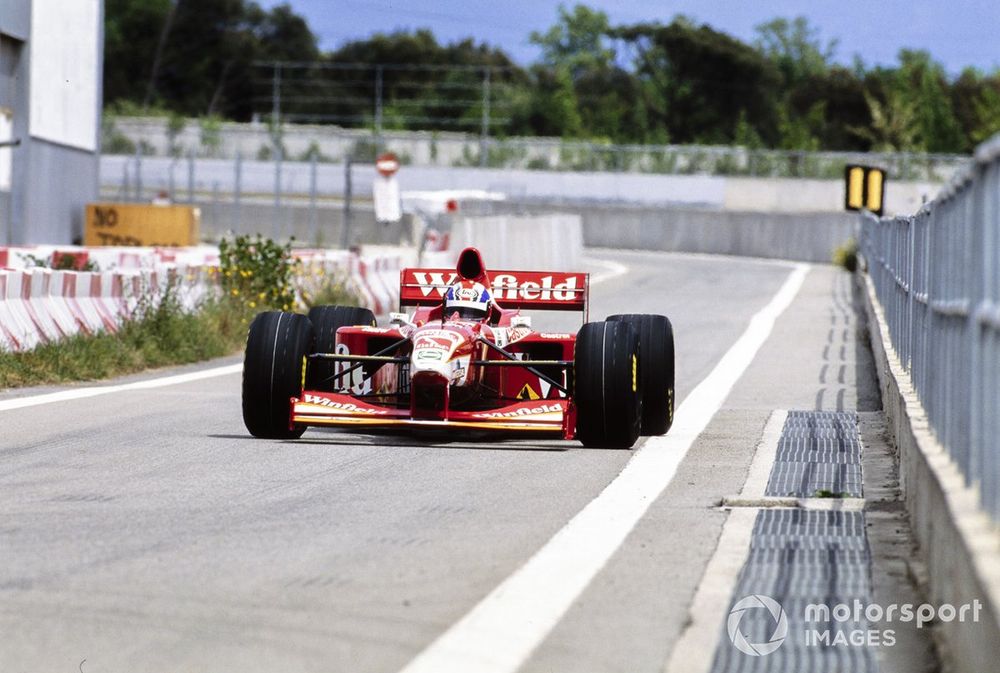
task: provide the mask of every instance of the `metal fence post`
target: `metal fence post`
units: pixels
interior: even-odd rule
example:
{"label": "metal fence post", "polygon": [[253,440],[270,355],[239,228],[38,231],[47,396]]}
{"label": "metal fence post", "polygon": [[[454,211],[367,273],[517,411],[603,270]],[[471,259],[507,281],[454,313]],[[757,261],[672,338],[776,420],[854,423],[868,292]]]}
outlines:
{"label": "metal fence post", "polygon": [[383,118],[383,66],[377,65],[375,71],[375,83],[374,100],[375,108],[374,137],[375,150],[376,154],[380,153],[383,148],[382,130]]}
{"label": "metal fence post", "polygon": [[274,141],[274,188],[273,200],[274,214],[272,222],[272,238],[278,241],[279,229],[279,217],[282,212],[282,168],[283,160],[281,142],[275,132]]}
{"label": "metal fence post", "polygon": [[350,240],[351,221],[352,215],[351,209],[352,191],[352,156],[349,154],[345,156],[344,171],[344,178],[345,180],[344,193],[343,218],[340,241],[340,246],[343,250],[348,248]]}
{"label": "metal fence post", "polygon": [[168,192],[171,202],[176,201],[175,190],[175,169],[177,161],[176,155],[171,160],[168,170]]}
{"label": "metal fence post", "polygon": [[481,130],[480,153],[480,167],[486,167],[488,164],[488,153],[489,145],[488,141],[490,120],[490,70],[487,66],[484,70],[482,88],[482,111]]}
{"label": "metal fence post", "polygon": [[234,233],[241,230],[242,183],[242,153],[237,151],[234,169],[235,173],[234,178],[233,208],[232,215],[232,224],[231,228]]}
{"label": "metal fence post", "polygon": [[318,169],[316,151],[311,154],[310,169],[309,196],[309,217],[310,239],[311,243],[318,246],[318,223],[317,200],[317,173]]}
{"label": "metal fence post", "polygon": [[212,185],[211,208],[213,228],[217,228],[220,224],[219,209],[219,188],[220,186],[218,181],[214,181]]}
{"label": "metal fence post", "polygon": [[188,203],[193,204],[195,200],[194,198],[195,180],[195,163],[193,150],[189,150],[187,158],[188,158]]}
{"label": "metal fence post", "polygon": [[274,214],[272,220],[272,238],[277,241],[279,229],[279,215],[281,211],[281,179],[283,155],[283,145],[281,135],[281,66],[279,62],[275,62],[272,81],[272,98],[271,135],[275,165],[274,176]]}
{"label": "metal fence post", "polygon": [[131,191],[131,179],[129,169],[129,161],[123,161],[123,180],[121,189],[119,191],[119,198],[126,200],[130,197]]}
{"label": "metal fence post", "polygon": [[135,163],[136,167],[135,174],[135,189],[134,200],[138,202],[143,200],[142,157],[142,149],[141,144],[137,146],[135,158]]}

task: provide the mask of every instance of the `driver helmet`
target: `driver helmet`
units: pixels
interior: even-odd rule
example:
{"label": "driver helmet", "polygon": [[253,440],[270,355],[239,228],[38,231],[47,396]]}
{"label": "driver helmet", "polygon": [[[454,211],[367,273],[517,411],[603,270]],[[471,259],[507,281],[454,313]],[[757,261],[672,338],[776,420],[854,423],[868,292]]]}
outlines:
{"label": "driver helmet", "polygon": [[491,300],[491,296],[488,290],[483,284],[477,282],[463,281],[450,286],[446,292],[444,301],[445,313],[450,316],[456,311],[461,319],[480,320],[487,316]]}

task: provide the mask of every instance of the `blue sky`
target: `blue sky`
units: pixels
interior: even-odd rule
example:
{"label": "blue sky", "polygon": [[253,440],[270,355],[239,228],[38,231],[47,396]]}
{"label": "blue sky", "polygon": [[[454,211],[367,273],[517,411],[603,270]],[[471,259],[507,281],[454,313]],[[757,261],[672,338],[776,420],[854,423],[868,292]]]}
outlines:
{"label": "blue sky", "polygon": [[[809,0],[676,0],[667,3],[648,0],[593,0],[584,4],[606,11],[614,24],[658,20],[665,23],[680,12],[747,41],[751,39],[756,25],[775,17],[807,16],[825,39],[838,38],[838,60],[848,64],[855,53],[861,54],[866,63],[892,64],[900,47],[928,49],[953,75],[969,64],[988,71],[1000,66],[1000,0]],[[532,30],[544,31],[556,21],[558,0],[285,0],[308,20],[324,49],[334,49],[345,41],[399,28],[431,28],[441,41],[470,37],[502,47],[520,63],[530,63],[538,54],[527,38]],[[266,7],[280,4],[283,0],[257,0]]]}

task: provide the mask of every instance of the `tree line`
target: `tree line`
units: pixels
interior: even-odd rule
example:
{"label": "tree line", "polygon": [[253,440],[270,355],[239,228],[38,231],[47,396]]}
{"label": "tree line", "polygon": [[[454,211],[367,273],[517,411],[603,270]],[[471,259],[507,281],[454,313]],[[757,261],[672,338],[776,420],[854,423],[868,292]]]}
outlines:
{"label": "tree line", "polygon": [[[805,19],[775,19],[759,26],[749,43],[682,15],[666,23],[611,24],[606,14],[583,5],[561,8],[552,28],[529,35],[542,56],[527,67],[516,64],[502,49],[468,39],[442,45],[429,30],[377,34],[323,53],[306,21],[285,4],[266,11],[250,0],[106,0],[104,93],[110,108],[122,112],[155,111],[188,116],[213,116],[242,121],[269,115],[278,89],[282,118],[361,126],[379,121],[387,128],[477,131],[487,104],[491,135],[535,135],[625,143],[690,143],[801,150],[896,151],[964,153],[1000,129],[1000,70],[988,74],[969,67],[952,78],[927,50],[901,50],[895,64],[870,66],[857,57],[849,67],[836,62],[836,41],[825,41]],[[490,71],[486,99],[480,94],[486,69]],[[380,94],[378,110],[372,105],[375,91]],[[298,65],[275,69],[276,62]]]}

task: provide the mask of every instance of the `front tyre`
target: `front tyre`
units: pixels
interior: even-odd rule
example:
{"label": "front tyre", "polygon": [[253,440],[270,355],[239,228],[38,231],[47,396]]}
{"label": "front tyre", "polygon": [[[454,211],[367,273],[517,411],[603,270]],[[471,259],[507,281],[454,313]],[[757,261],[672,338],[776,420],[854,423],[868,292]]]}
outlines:
{"label": "front tyre", "polygon": [[245,353],[242,388],[242,407],[245,426],[254,437],[273,439],[292,439],[300,437],[304,433],[305,427],[290,428],[290,398],[301,394],[306,356],[310,353],[314,338],[311,323],[305,315],[275,311],[259,313],[250,325]]}
{"label": "front tyre", "polygon": [[625,322],[585,323],[578,332],[575,349],[573,397],[577,413],[576,437],[587,447],[628,448],[633,446],[640,434],[642,403],[641,390],[638,384],[640,365],[638,358],[638,336],[631,323]]}
{"label": "front tyre", "polygon": [[627,322],[633,325],[639,335],[639,347],[642,364],[640,375],[640,386],[643,400],[642,423],[641,432],[644,436],[665,434],[673,424],[675,367],[674,340],[671,323],[666,316],[651,314],[623,314],[607,317],[608,321]]}
{"label": "front tyre", "polygon": [[[340,327],[367,326],[376,326],[376,317],[370,309],[350,306],[325,305],[314,307],[309,311],[308,316],[315,332],[315,347],[317,353],[336,353],[336,332]],[[309,366],[306,385],[307,389],[331,392],[335,392],[337,388],[336,384],[337,363],[327,360],[315,360]]]}

